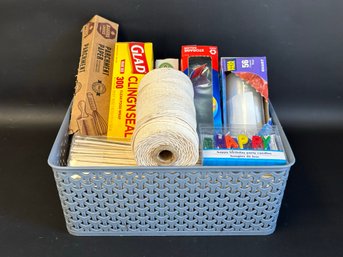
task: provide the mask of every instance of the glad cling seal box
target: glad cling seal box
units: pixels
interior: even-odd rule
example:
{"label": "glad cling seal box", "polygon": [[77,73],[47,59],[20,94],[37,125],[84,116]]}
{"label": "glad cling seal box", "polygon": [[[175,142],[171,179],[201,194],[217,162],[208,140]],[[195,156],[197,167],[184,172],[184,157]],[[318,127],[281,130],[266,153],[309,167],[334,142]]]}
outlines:
{"label": "glad cling seal box", "polygon": [[148,43],[136,42],[118,42],[115,46],[112,84],[110,102],[107,136],[114,139],[128,142],[133,134],[136,123],[136,106],[138,87],[139,83],[143,76],[153,68],[153,44],[149,42]]}

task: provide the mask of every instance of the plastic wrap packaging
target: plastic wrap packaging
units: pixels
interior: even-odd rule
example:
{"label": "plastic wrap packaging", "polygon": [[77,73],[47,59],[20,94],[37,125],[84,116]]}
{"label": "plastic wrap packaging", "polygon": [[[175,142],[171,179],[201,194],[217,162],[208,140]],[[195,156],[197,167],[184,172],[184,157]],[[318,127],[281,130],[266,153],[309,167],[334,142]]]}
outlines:
{"label": "plastic wrap packaging", "polygon": [[115,141],[106,137],[97,137],[74,135],[72,141],[70,151],[69,150],[68,166],[134,166],[136,165],[131,148],[131,144],[128,142]]}
{"label": "plastic wrap packaging", "polygon": [[255,126],[249,127],[248,125],[240,127],[236,125],[232,127],[224,128],[202,128],[201,138],[202,144],[202,162],[204,166],[247,166],[251,165],[256,166],[284,165],[287,161],[281,138],[277,127],[268,123],[263,126],[261,130],[257,132],[255,130]]}
{"label": "plastic wrap packaging", "polygon": [[264,120],[263,97],[252,87],[243,80],[231,72],[226,78],[227,82],[226,83],[227,86],[226,95],[227,116],[228,126],[232,127],[236,126],[240,126],[252,128],[256,131],[262,127],[265,122]]}

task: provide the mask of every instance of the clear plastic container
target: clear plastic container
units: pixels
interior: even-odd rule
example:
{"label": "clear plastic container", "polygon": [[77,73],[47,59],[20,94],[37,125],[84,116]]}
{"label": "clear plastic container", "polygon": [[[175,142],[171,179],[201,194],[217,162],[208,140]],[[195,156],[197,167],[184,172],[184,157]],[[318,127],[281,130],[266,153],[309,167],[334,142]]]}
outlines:
{"label": "clear plastic container", "polygon": [[202,164],[205,166],[216,166],[220,165],[225,166],[263,166],[282,165],[287,164],[287,159],[279,132],[277,126],[266,123],[261,129],[256,129],[256,126],[238,125],[225,128],[201,128],[200,131]]}

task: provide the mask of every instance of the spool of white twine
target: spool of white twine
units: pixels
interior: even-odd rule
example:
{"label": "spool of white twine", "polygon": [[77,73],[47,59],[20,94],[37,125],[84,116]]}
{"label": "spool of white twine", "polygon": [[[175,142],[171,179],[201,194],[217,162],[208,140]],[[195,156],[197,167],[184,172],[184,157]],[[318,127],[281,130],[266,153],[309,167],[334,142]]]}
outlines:
{"label": "spool of white twine", "polygon": [[194,95],[192,82],[185,74],[177,70],[170,68],[155,69],[151,71],[143,77],[139,85],[136,109],[137,109],[136,127],[132,139],[132,146],[137,165],[142,166],[184,166],[195,165],[199,157],[199,141],[196,129],[196,120],[195,109],[193,99]]}

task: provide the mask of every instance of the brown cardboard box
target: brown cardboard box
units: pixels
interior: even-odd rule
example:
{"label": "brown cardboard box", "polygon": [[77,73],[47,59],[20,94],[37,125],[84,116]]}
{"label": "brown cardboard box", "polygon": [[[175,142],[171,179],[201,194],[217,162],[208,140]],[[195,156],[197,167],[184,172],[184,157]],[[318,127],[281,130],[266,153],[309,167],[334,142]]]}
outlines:
{"label": "brown cardboard box", "polygon": [[69,130],[69,134],[77,133],[81,135],[106,135],[107,131],[107,123],[109,111],[109,101],[110,103],[113,57],[114,46],[117,41],[118,27],[120,25],[96,15],[82,28],[82,42],[81,53],[73,102]]}

